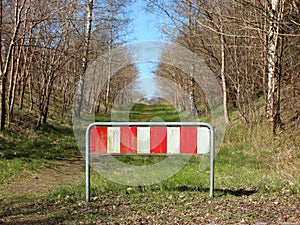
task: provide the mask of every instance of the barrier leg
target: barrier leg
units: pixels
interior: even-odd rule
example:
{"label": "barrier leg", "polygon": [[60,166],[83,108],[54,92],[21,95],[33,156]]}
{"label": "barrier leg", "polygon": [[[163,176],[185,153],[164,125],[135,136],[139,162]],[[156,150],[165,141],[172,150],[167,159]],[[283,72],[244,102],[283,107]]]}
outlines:
{"label": "barrier leg", "polygon": [[215,152],[214,145],[214,131],[212,126],[210,130],[211,131],[210,140],[210,198],[213,198],[214,194],[214,150]]}
{"label": "barrier leg", "polygon": [[89,128],[88,130],[88,135],[86,135],[86,202],[90,202],[90,158],[89,145],[90,141],[89,134]]}

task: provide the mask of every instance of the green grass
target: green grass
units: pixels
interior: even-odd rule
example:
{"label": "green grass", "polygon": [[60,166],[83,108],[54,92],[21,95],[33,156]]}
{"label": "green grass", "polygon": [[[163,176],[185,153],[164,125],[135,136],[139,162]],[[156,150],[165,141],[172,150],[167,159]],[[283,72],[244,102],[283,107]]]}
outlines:
{"label": "green grass", "polygon": [[45,126],[38,130],[26,129],[28,130],[23,130],[19,133],[13,130],[1,132],[0,155],[0,168],[4,168],[0,170],[0,182],[6,182],[17,176],[24,171],[30,171],[37,170],[45,165],[50,165],[54,162],[68,159],[79,156],[78,150],[73,135],[72,127],[69,124],[64,126],[57,127],[51,126]]}
{"label": "green grass", "polygon": [[[270,135],[262,123],[251,129],[237,119],[227,127],[225,139],[220,151],[215,160],[215,190],[216,202],[220,201],[220,204],[212,202],[208,209],[222,206],[221,211],[208,211],[207,214],[215,214],[215,218],[222,218],[221,222],[233,220],[233,212],[240,216],[240,220],[252,221],[263,216],[253,212],[240,211],[234,204],[240,204],[239,200],[247,207],[248,201],[247,196],[258,195],[256,202],[260,200],[260,196],[271,196],[271,209],[273,202],[277,201],[278,196],[283,196],[287,193],[293,197],[287,203],[299,198],[299,153],[295,147],[294,136],[290,135],[289,138],[267,141]],[[209,183],[210,173],[209,168],[203,171],[199,168],[203,156],[192,156],[184,167],[168,179],[156,184],[134,187],[116,183],[91,170],[91,193],[93,204],[104,204],[103,209],[92,205],[84,209],[85,191],[85,182],[62,185],[46,196],[34,197],[30,200],[21,196],[12,195],[1,201],[32,202],[38,198],[43,200],[37,211],[45,211],[45,217],[50,218],[58,217],[58,221],[63,220],[61,213],[48,212],[46,208],[58,206],[76,214],[83,207],[83,213],[77,216],[87,223],[100,223],[96,213],[108,213],[104,210],[112,208],[111,215],[103,214],[103,223],[111,221],[122,223],[124,218],[124,208],[130,212],[139,212],[135,218],[127,217],[132,213],[126,214],[126,218],[136,222],[141,215],[147,216],[153,214],[153,208],[146,202],[151,202],[157,207],[163,209],[167,208],[180,214],[183,206],[190,213],[198,203],[207,204],[209,200]],[[0,183],[9,182],[15,179],[25,171],[39,171],[41,167],[54,165],[58,161],[70,163],[74,157],[80,156],[73,135],[72,126],[65,124],[64,125],[46,126],[39,130],[24,130],[20,133],[13,131],[0,132]],[[178,112],[171,106],[135,104],[130,110],[126,105],[117,110],[129,111],[130,121],[147,121],[162,120],[172,122],[185,118],[189,119],[190,115],[186,112]],[[166,156],[120,156],[116,159],[129,165],[142,166],[154,165],[164,160]],[[230,206],[231,211],[221,212],[230,201],[237,202]],[[110,116],[97,116],[97,121],[110,121]],[[189,221],[189,216],[182,215],[181,221]],[[156,223],[160,223],[164,220],[158,218]],[[67,220],[71,220],[73,215],[68,215]],[[119,217],[113,218],[114,215],[119,213]]]}
{"label": "green grass", "polygon": [[[242,123],[237,123],[228,127],[226,137],[222,149],[216,158],[216,165],[215,169],[216,173],[215,182],[216,189],[230,189],[234,190],[245,189],[254,189],[258,191],[273,190],[279,190],[287,186],[287,182],[281,182],[271,165],[266,162],[266,158],[270,152],[266,149],[256,150],[257,146],[249,138],[249,133]],[[58,160],[63,160],[80,155],[76,149],[76,144],[74,140],[71,126],[66,125],[61,127],[47,126],[38,131],[30,130],[27,133],[20,136],[12,134],[8,132],[2,134],[3,141],[0,146],[0,166],[6,170],[0,170],[2,182],[10,179],[25,170],[33,170],[37,169],[42,165]],[[199,167],[201,156],[193,156],[187,165],[174,176],[160,184],[160,189],[164,189],[169,190],[177,186],[185,186],[194,189],[200,188],[207,189],[209,186],[209,168],[205,171],[199,171]],[[180,113],[189,117],[188,112],[178,112],[170,105],[151,105],[135,104],[130,110],[130,121],[139,121],[142,117],[144,121],[150,121],[156,118],[160,118],[165,121],[179,121],[180,117]],[[152,156],[123,156],[116,159],[130,165],[142,166],[151,165],[163,161],[166,157]],[[98,192],[103,189],[113,189],[119,185],[106,181],[104,187],[100,184],[95,186]],[[96,120],[106,121],[110,120],[110,116],[99,116]],[[297,187],[299,183],[299,179],[295,178],[293,188]],[[127,106],[122,106],[119,110],[129,110]],[[96,172],[93,176],[99,176]],[[98,179],[105,180],[104,178]]]}
{"label": "green grass", "polygon": [[[257,160],[255,156],[247,155],[242,150],[232,149],[222,149],[216,158],[215,167],[215,196],[234,196],[245,195],[257,192],[262,194],[269,192],[280,194],[283,189],[289,187],[282,183],[279,178],[270,174],[270,168],[262,161]],[[199,171],[199,165],[201,161],[201,156],[192,156],[187,165],[172,177],[160,183],[143,187],[130,187],[130,194],[135,193],[140,193],[142,188],[143,191],[149,192],[158,191],[166,193],[172,192],[193,191],[199,191],[208,196],[209,190],[209,181],[210,173],[209,168],[204,171]],[[94,171],[91,176],[91,197],[100,196],[107,193],[114,192],[127,194],[129,186],[118,184],[106,179]],[[139,156],[125,156],[118,159],[130,165],[149,165],[160,161],[159,157]],[[84,186],[82,183],[77,189],[73,187],[71,189],[67,188],[64,193],[76,192],[77,200],[84,199]],[[292,187],[290,190],[295,193],[300,190],[298,185],[298,190]],[[267,177],[268,174],[271,176]]]}
{"label": "green grass", "polygon": [[[125,106],[119,106],[118,108],[114,108],[115,112],[111,113],[115,116],[113,118],[117,120],[128,120],[129,115],[129,121],[139,121],[148,122],[152,121],[179,122],[186,122],[194,120],[193,116],[187,111],[179,112],[171,105],[149,105],[139,104],[135,104],[131,107]],[[96,116],[96,121],[110,121],[110,115],[100,115]],[[128,117],[124,117],[125,114]]]}

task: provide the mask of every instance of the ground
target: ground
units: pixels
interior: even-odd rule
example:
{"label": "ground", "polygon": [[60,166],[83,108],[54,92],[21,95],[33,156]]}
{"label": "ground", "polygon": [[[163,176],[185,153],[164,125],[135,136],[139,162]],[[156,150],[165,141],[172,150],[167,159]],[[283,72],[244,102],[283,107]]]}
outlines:
{"label": "ground", "polygon": [[49,165],[46,167],[42,167],[37,171],[32,171],[28,170],[23,172],[13,179],[13,181],[1,184],[0,189],[0,196],[13,195],[19,196],[24,196],[33,195],[38,196],[48,194],[57,189],[62,185],[66,185],[71,184],[82,182],[84,178],[85,166],[84,161],[80,159],[72,159],[74,160],[63,161],[59,161]]}
{"label": "ground", "polygon": [[[11,182],[2,184],[0,188],[1,201],[0,214],[0,224],[108,224],[294,224],[300,224],[300,199],[295,194],[288,191],[274,194],[270,193],[264,194],[258,193],[254,190],[216,190],[216,198],[210,199],[207,190],[196,189],[185,186],[178,186],[171,190],[161,190],[157,186],[150,189],[138,188],[128,188],[118,191],[104,191],[96,197],[92,197],[92,202],[88,204],[82,199],[77,198],[78,193],[57,194],[50,195],[63,185],[84,183],[84,160],[75,159],[55,163],[49,168],[43,168],[35,172],[25,172],[17,177]],[[85,196],[82,192],[80,196]],[[7,200],[6,196],[10,196]]]}

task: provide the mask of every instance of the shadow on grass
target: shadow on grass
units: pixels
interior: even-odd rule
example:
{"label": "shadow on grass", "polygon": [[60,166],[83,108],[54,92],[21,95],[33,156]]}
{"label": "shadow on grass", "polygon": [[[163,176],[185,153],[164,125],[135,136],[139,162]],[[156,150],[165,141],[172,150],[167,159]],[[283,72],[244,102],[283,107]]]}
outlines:
{"label": "shadow on grass", "polygon": [[[238,197],[245,196],[250,196],[258,192],[255,190],[237,189],[239,190],[231,189],[214,189],[214,195],[218,197],[227,196],[229,195]],[[192,186],[177,186],[175,187],[170,187],[166,188],[169,190],[180,191],[194,191],[205,192],[209,193],[209,188],[198,187]]]}
{"label": "shadow on grass", "polygon": [[[60,217],[40,219],[35,219],[37,220],[32,219],[17,221],[5,222],[5,225],[21,225],[19,224],[26,225],[54,225],[63,223],[65,221],[64,219],[64,215],[60,215],[62,216]],[[1,219],[0,222],[1,224]]]}
{"label": "shadow on grass", "polygon": [[[12,206],[6,208],[0,209],[0,218],[3,218],[2,220],[0,219],[0,224],[13,225],[21,224],[26,225],[42,225],[61,224],[69,218],[66,218],[65,212],[62,211],[57,208],[57,209],[37,203],[31,204],[33,203],[28,203],[21,205],[21,208],[19,204]],[[48,216],[47,214],[48,211]]]}
{"label": "shadow on grass", "polygon": [[216,189],[216,192],[218,192],[222,195],[219,196],[223,196],[230,195],[238,197],[245,196],[250,196],[258,192],[256,191],[258,190],[252,190],[240,189],[236,190],[224,189]]}
{"label": "shadow on grass", "polygon": [[2,138],[0,145],[0,159],[10,160],[19,158],[34,159],[61,160],[69,159],[71,157],[78,156],[79,152],[74,138],[72,128],[66,127],[57,127],[50,125],[41,127],[39,130],[32,130],[27,133],[24,132],[16,133],[12,131],[5,131],[4,136],[8,137],[10,138]]}

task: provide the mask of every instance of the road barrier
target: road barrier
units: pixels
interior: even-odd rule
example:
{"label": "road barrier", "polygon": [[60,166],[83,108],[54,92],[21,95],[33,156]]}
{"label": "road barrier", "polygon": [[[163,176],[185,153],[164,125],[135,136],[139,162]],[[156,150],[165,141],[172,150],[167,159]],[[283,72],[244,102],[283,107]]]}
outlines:
{"label": "road barrier", "polygon": [[195,122],[183,122],[179,123],[175,122],[97,122],[89,125],[86,131],[86,201],[90,202],[90,159],[91,155],[145,155],[183,155],[206,154],[210,154],[210,197],[213,197],[214,187],[214,130],[211,124]]}

